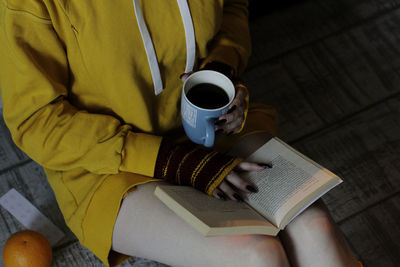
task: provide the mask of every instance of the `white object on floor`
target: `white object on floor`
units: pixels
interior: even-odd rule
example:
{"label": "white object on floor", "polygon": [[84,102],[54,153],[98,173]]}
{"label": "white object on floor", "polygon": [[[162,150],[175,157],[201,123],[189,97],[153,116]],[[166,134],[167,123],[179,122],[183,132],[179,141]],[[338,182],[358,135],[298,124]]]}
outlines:
{"label": "white object on floor", "polygon": [[28,229],[38,232],[45,236],[48,240],[52,247],[53,246],[64,237],[64,233],[45,216],[23,196],[18,192],[14,189],[10,189],[9,191],[0,198],[0,204],[8,211],[23,225]]}

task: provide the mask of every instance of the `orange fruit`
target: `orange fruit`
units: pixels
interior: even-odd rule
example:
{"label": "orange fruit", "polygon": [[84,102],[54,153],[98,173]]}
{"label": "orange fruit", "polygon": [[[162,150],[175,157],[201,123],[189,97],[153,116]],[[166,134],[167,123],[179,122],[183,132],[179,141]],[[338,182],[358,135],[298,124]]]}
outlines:
{"label": "orange fruit", "polygon": [[47,239],[41,234],[37,232],[29,230],[25,230],[13,234],[7,241],[3,249],[3,262],[5,267],[50,267],[52,259],[52,250],[50,245]]}

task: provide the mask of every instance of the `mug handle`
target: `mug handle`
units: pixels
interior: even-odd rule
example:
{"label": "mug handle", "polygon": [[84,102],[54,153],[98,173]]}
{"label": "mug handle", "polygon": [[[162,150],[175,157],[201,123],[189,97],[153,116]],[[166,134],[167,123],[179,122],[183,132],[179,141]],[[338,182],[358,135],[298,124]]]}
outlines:
{"label": "mug handle", "polygon": [[206,128],[206,134],[204,144],[205,147],[212,147],[214,144],[215,139],[215,135],[214,122],[215,118],[209,118],[207,119]]}

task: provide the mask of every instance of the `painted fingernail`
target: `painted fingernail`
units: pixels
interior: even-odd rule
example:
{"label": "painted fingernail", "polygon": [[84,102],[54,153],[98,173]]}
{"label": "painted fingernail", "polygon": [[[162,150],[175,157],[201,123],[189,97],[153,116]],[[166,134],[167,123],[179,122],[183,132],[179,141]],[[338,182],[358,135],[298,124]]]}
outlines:
{"label": "painted fingernail", "polygon": [[230,108],[227,112],[227,114],[229,114],[236,110],[236,105],[234,105],[234,106]]}
{"label": "painted fingernail", "polygon": [[224,194],[220,192],[216,194],[218,195],[218,197],[222,200],[226,200],[226,198]]}
{"label": "painted fingernail", "polygon": [[244,201],[242,197],[236,193],[234,193],[233,196],[237,201],[242,202]]}
{"label": "painted fingernail", "polygon": [[219,120],[215,122],[215,125],[220,126],[225,124],[227,120],[225,119],[221,119],[223,120]]}
{"label": "painted fingernail", "polygon": [[252,186],[248,185],[246,187],[247,191],[248,190],[253,193],[255,193],[259,191]]}
{"label": "painted fingernail", "polygon": [[228,133],[227,136],[229,136],[233,134],[235,132],[232,131]]}
{"label": "painted fingernail", "polygon": [[258,163],[257,165],[264,168],[272,168],[272,165],[267,163]]}
{"label": "painted fingernail", "polygon": [[216,136],[217,135],[222,133],[223,131],[223,129],[219,129],[215,131]]}

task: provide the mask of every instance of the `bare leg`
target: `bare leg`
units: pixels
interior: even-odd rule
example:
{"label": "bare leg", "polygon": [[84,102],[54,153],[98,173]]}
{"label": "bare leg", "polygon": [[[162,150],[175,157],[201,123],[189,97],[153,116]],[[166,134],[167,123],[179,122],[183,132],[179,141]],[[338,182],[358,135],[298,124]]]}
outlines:
{"label": "bare leg", "polygon": [[277,238],[259,235],[248,235],[217,237],[203,237],[177,216],[152,194],[157,183],[149,183],[138,187],[136,191],[128,195],[123,202],[114,228],[112,246],[113,250],[124,254],[146,258],[174,266],[271,266],[275,267],[284,266],[289,266],[288,260],[281,244]]}
{"label": "bare leg", "polygon": [[357,259],[347,244],[342,234],[331,218],[328,211],[322,201],[317,201],[288,225],[285,230],[280,233],[280,236],[290,260],[292,266],[322,266],[326,267],[343,266],[348,267],[359,266]]}
{"label": "bare leg", "polygon": [[[292,265],[297,266],[358,266],[355,257],[331,219],[326,209],[320,204],[314,204],[295,219],[281,234],[282,244],[277,238],[259,235],[248,235],[225,237],[213,237],[205,238],[200,235],[154,197],[153,193],[155,183],[139,186],[137,191],[128,195],[122,204],[114,229],[112,246],[115,251],[129,255],[147,258],[175,266],[289,266],[288,256]],[[262,133],[242,139],[231,151],[231,154],[246,157],[267,141],[271,137]]]}
{"label": "bare leg", "polygon": [[[360,266],[353,253],[347,244],[340,231],[333,221],[322,201],[319,201],[308,208],[287,226],[285,230],[280,233],[281,240],[292,266],[322,266],[326,267],[331,266],[343,266],[347,267],[356,266]],[[271,138],[268,134],[255,134],[257,135],[247,136],[235,145],[230,152],[231,154],[246,157]]]}

